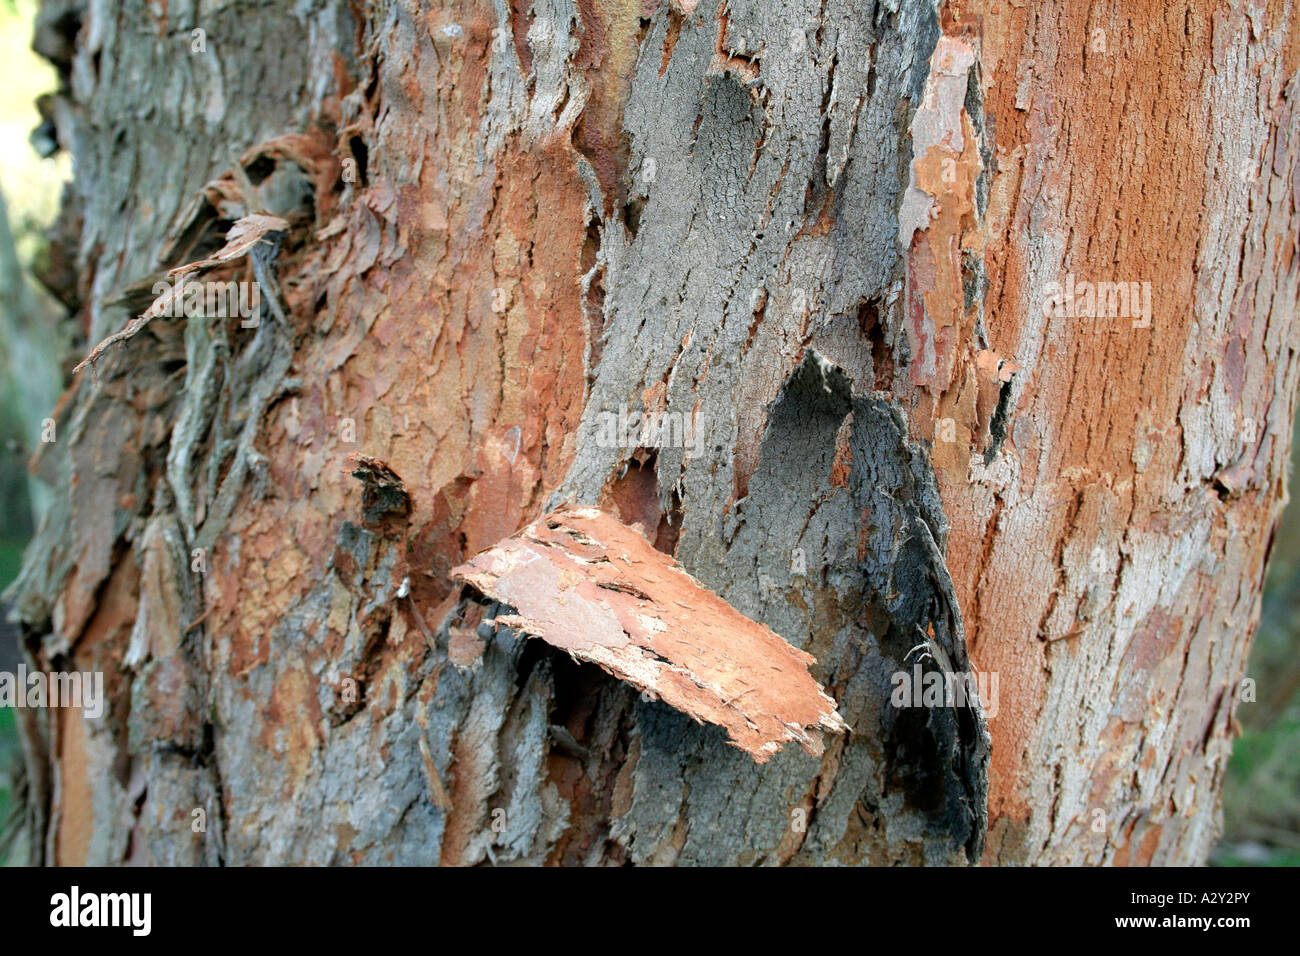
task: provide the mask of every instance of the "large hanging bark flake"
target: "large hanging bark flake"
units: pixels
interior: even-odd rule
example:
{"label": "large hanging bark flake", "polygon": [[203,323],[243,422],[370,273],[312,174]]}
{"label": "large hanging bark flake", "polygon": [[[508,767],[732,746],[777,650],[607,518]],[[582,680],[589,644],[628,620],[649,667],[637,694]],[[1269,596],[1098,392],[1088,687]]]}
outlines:
{"label": "large hanging bark flake", "polygon": [[748,618],[687,574],[672,558],[654,549],[644,537],[596,508],[573,508],[554,512],[453,570],[453,576],[519,612],[496,616],[496,622],[539,638],[581,660],[596,663],[608,672],[697,719],[724,727],[733,743],[762,764],[787,741],[796,740],[814,757],[823,753],[819,729],[835,732],[848,730],[828,696],[806,670],[816,659],[792,646],[767,627]]}

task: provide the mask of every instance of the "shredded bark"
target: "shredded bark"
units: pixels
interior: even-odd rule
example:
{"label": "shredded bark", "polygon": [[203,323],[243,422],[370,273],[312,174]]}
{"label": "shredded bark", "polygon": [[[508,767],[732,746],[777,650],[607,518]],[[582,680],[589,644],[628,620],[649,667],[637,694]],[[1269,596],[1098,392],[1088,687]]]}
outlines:
{"label": "shredded bark", "polygon": [[177,280],[138,317],[127,322],[122,329],[99,342],[73,370],[74,375],[93,363],[112,345],[130,339],[154,318],[166,312],[171,305],[182,300],[187,290],[186,283],[200,272],[235,260],[249,254],[257,244],[270,234],[287,231],[290,224],[278,217],[256,212],[244,217],[234,223],[228,232],[226,245],[208,258],[176,267],[166,273]]}
{"label": "shredded bark", "polygon": [[284,219],[264,213],[253,213],[243,217],[234,223],[226,236],[227,242],[222,248],[206,259],[180,266],[170,270],[169,275],[175,276],[192,271],[208,269],[248,255],[258,243],[271,234],[288,231],[289,225]]}

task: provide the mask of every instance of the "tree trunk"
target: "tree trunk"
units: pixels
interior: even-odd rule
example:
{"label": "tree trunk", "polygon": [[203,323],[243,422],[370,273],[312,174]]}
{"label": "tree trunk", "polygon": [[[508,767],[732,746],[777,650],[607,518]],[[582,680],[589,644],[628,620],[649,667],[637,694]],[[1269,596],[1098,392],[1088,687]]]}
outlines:
{"label": "tree trunk", "polygon": [[[251,212],[279,216],[285,227],[245,256],[219,254],[207,278],[259,283],[261,320],[155,317],[73,379],[37,465],[58,492],[16,589],[31,666],[105,673],[106,715],[24,709],[32,860],[62,863],[1195,863],[1208,854],[1271,537],[1282,505],[1297,384],[1297,24],[1289,6],[963,2],[711,0],[209,4],[46,0],[37,43],[67,78],[54,115],[77,169],[61,228],[68,269],[46,276],[72,307],[88,349],[146,310],[162,271],[203,259]],[[516,607],[451,571],[564,504],[598,507],[636,529],[735,609],[805,652],[847,726],[816,757],[788,745],[764,764],[656,695],[524,634]],[[900,680],[976,670],[982,697],[946,706],[898,707]],[[640,410],[677,423],[668,440],[628,440],[607,425]]]}

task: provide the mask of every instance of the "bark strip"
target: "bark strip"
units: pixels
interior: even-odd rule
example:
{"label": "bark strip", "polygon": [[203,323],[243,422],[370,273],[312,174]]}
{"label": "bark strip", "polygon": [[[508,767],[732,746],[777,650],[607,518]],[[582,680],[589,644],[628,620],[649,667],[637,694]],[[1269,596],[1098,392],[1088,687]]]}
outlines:
{"label": "bark strip", "polygon": [[516,614],[497,614],[496,622],[540,638],[582,660],[591,662],[696,719],[725,727],[733,743],[763,764],[788,740],[797,740],[810,755],[820,756],[825,748],[818,730],[847,731],[831,700],[806,670],[816,659],[792,646],[766,626],[749,619],[700,584],[637,533],[597,509],[581,508],[556,511],[453,571],[453,577],[518,610]]}

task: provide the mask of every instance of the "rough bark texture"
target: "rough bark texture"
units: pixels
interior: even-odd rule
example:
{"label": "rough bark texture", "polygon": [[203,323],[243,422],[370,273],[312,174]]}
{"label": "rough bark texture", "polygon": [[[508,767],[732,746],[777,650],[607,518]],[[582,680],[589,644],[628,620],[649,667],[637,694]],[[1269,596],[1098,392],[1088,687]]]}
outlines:
{"label": "rough bark texture", "polygon": [[[145,310],[156,274],[213,253],[240,217],[266,211],[290,225],[278,245],[211,273],[263,286],[262,321],[156,318],[72,382],[38,466],[59,492],[17,588],[29,657],[41,666],[106,672],[109,715],[24,711],[33,859],[63,863],[715,863],[1193,862],[1209,851],[1235,703],[1284,482],[1296,391],[1297,15],[1291,6],[804,0],[649,0],[216,4],[47,0],[39,40],[69,83],[54,115],[77,168],[61,229],[72,268],[49,275],[92,346]],[[788,747],[760,766],[711,727],[493,621],[514,611],[457,586],[450,570],[566,502],[619,514],[734,608],[806,651],[849,728],[816,757]],[[910,668],[921,644],[927,669],[997,672],[1001,699],[992,707],[893,708],[890,675]],[[1150,282],[1151,320],[1070,318],[1044,310],[1050,282]],[[601,438],[605,415],[624,409],[683,415],[702,446],[628,448]]]}

